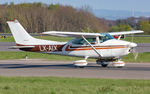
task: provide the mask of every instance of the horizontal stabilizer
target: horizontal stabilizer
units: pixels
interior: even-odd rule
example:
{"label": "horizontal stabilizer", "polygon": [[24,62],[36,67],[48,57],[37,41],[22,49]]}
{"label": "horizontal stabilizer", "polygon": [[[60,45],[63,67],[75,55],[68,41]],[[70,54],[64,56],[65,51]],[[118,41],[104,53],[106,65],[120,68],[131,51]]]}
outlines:
{"label": "horizontal stabilizer", "polygon": [[12,46],[8,49],[15,49],[28,48],[34,48],[36,46]]}

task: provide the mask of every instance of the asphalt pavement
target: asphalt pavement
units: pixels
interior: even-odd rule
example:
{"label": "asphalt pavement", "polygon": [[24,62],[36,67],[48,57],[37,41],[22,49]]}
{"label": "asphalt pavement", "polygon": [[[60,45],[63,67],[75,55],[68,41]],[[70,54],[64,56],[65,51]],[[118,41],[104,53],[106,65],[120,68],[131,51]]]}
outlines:
{"label": "asphalt pavement", "polygon": [[51,61],[36,59],[29,59],[27,60],[22,59],[18,60],[0,60],[0,76],[40,76],[44,77],[48,76],[61,77],[69,77],[88,78],[102,78],[121,79],[150,79],[150,64],[148,63],[127,63],[125,67],[121,68],[114,68],[111,64],[106,68],[104,68],[94,62],[89,62],[88,66],[84,68],[76,68],[72,63],[72,61]]}
{"label": "asphalt pavement", "polygon": [[18,49],[11,49],[10,50],[11,46],[16,46],[15,42],[0,42],[0,51],[21,51]]}

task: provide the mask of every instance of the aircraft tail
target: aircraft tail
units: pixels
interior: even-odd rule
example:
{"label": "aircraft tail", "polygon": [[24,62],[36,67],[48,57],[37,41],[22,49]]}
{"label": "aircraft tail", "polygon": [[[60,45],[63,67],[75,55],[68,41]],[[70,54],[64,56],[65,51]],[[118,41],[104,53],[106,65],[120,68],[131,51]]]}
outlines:
{"label": "aircraft tail", "polygon": [[18,21],[18,20],[15,19],[14,21],[7,21],[8,25],[13,36],[15,40],[16,44],[27,45],[36,45],[49,44],[53,44],[51,45],[58,43],[59,43],[59,42],[47,40],[37,39],[28,34],[27,32],[23,27]]}
{"label": "aircraft tail", "polygon": [[26,44],[26,43],[30,41],[28,40],[35,40],[35,38],[34,38],[27,33],[27,32],[23,27],[18,21],[18,20],[15,19],[14,21],[7,21],[8,25],[13,36],[17,44]]}
{"label": "aircraft tail", "polygon": [[16,44],[23,45],[53,45],[60,44],[64,44],[64,42],[53,41],[49,40],[37,39],[28,34],[27,32],[23,27],[18,21],[18,20],[15,19],[14,21],[7,21],[8,25],[13,36],[16,42]]}

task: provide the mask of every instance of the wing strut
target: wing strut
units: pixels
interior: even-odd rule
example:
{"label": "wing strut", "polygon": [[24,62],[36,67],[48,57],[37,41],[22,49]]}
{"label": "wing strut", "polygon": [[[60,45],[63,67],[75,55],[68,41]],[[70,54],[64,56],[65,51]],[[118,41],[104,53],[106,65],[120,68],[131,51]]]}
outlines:
{"label": "wing strut", "polygon": [[94,46],[90,43],[89,42],[82,34],[82,37],[92,48],[99,56],[100,57],[101,57],[100,53],[96,50]]}

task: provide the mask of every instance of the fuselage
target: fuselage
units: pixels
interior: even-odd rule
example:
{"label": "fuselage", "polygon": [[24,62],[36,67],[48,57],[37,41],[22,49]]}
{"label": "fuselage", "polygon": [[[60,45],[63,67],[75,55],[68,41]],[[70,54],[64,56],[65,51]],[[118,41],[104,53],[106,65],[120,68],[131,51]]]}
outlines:
{"label": "fuselage", "polygon": [[[33,48],[21,48],[20,50],[35,52],[45,53],[50,54],[57,54],[70,56],[83,57],[87,57],[87,56],[91,58],[99,58],[99,57],[93,50],[91,46],[87,45],[74,45],[73,42],[75,39],[72,40],[68,42],[61,42],[54,44],[56,43],[51,43],[51,41],[48,45],[48,41],[45,45],[44,43],[32,45],[25,45],[17,44],[17,46],[36,46]],[[130,42],[119,40],[113,39],[109,39],[111,40],[108,40],[102,43],[92,44],[95,48],[101,55],[104,58],[111,58],[118,57],[118,58],[128,54],[130,53],[131,45],[132,44],[135,48],[136,44]]]}

